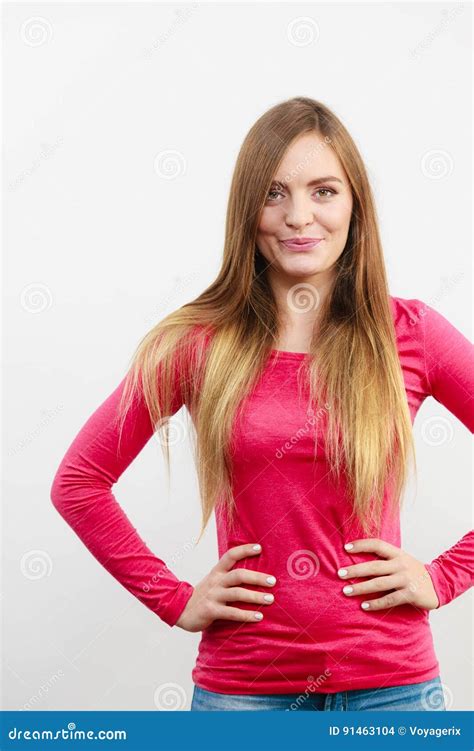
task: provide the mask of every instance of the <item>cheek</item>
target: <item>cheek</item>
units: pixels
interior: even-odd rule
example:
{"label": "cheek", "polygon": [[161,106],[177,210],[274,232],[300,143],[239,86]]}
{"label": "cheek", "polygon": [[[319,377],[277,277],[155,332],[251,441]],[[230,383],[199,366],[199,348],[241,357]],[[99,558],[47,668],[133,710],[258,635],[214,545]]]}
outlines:
{"label": "cheek", "polygon": [[340,225],[347,226],[349,225],[351,218],[353,205],[351,199],[342,201],[337,206],[337,215]]}
{"label": "cheek", "polygon": [[271,211],[264,209],[261,215],[258,228],[258,232],[262,235],[270,235],[275,233],[277,228],[280,224],[280,219],[279,212]]}
{"label": "cheek", "polygon": [[350,222],[351,216],[351,207],[344,204],[335,204],[325,207],[324,214],[321,216],[321,220],[327,228],[334,232],[346,230]]}

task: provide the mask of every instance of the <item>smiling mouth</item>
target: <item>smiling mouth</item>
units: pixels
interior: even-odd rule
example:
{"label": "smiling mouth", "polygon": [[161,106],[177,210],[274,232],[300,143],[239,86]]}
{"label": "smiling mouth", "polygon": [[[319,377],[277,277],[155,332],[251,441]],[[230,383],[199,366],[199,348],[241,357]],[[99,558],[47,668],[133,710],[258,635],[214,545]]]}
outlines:
{"label": "smiling mouth", "polygon": [[304,242],[292,240],[288,240],[278,241],[287,249],[293,251],[307,251],[319,245],[324,239],[315,239],[313,240],[308,240]]}

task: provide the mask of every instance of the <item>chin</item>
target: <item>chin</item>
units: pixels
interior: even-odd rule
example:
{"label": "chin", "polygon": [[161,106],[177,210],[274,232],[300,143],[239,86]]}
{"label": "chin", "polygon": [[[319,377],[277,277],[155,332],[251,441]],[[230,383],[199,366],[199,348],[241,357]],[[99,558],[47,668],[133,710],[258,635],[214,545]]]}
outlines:
{"label": "chin", "polygon": [[317,273],[321,272],[325,270],[325,266],[319,263],[313,263],[307,262],[305,263],[291,263],[286,265],[285,269],[289,274],[293,274],[298,276],[305,275],[313,275]]}

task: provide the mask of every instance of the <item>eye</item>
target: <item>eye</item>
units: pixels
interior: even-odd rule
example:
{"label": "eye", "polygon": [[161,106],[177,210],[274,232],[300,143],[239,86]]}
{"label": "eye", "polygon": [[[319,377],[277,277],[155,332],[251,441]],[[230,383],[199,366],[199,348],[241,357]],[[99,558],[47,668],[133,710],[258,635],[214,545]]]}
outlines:
{"label": "eye", "polygon": [[271,190],[270,190],[267,196],[270,200],[274,200],[271,198],[272,194],[277,194],[282,195],[279,190],[273,189]]}
{"label": "eye", "polygon": [[[336,191],[331,190],[333,189],[323,188],[321,188],[316,191],[317,193],[324,192],[329,193],[332,195],[336,195]],[[326,197],[325,195],[324,197]],[[329,197],[328,195],[327,197]]]}
{"label": "eye", "polygon": [[[320,197],[324,198],[329,198],[337,194],[337,192],[331,189],[327,188],[319,188],[314,192],[319,193],[331,194],[329,195],[324,195]],[[267,200],[276,200],[276,196],[283,195],[280,191],[275,188],[269,191],[267,195]]]}

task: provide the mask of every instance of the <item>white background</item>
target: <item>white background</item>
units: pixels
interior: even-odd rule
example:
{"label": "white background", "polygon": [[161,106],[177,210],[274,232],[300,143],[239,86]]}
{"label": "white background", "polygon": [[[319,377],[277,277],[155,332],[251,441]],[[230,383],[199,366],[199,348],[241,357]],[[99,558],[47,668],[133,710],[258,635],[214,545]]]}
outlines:
{"label": "white background", "polygon": [[[188,709],[192,692],[191,673],[200,636],[167,626],[130,594],[100,566],[53,508],[49,496],[52,480],[65,451],[87,418],[118,384],[141,337],[170,311],[195,298],[214,278],[220,266],[229,186],[237,152],[249,128],[271,105],[299,94],[318,99],[334,110],[352,134],[366,162],[376,198],[391,294],[427,301],[470,338],[471,285],[471,9],[468,4],[383,3],[111,4],[12,4],[4,6],[4,112],[5,314],[4,363],[5,393],[3,547],[3,709],[156,710],[156,693],[167,683],[177,684]],[[182,441],[173,447],[170,492],[160,446],[153,438],[114,487],[115,496],[149,545],[180,578],[197,583],[217,560],[214,518],[197,549],[191,543],[200,530],[200,504],[189,442]],[[420,479],[407,490],[402,533],[403,549],[427,562],[455,543],[471,526],[470,431],[431,397],[422,406],[414,426]],[[472,709],[472,590],[429,616],[450,709]],[[450,439],[431,446],[421,431],[431,416],[448,425]],[[179,155],[164,163],[156,156],[171,149]],[[173,418],[180,428],[182,412]]]}

